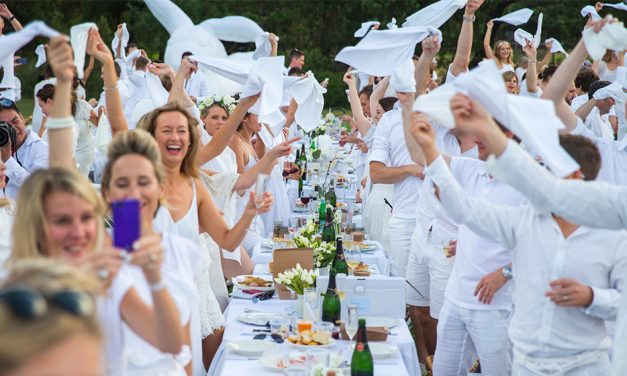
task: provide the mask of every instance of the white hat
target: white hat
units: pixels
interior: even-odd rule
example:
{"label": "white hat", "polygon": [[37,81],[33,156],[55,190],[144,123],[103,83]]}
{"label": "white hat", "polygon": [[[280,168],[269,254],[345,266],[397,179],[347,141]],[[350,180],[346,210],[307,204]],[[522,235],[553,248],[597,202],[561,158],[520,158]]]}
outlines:
{"label": "white hat", "polygon": [[524,8],[519,10],[512,12],[501,17],[493,19],[492,21],[497,22],[502,22],[517,26],[528,22],[534,11],[528,8]]}
{"label": "white hat", "polygon": [[435,28],[439,28],[443,24],[459,9],[463,8],[466,4],[468,0],[441,0],[422,9],[408,17],[402,26],[404,27],[415,26],[430,26]]}
{"label": "white hat", "polygon": [[74,53],[74,63],[77,68],[77,74],[79,79],[82,79],[84,74],[84,69],[85,57],[89,35],[90,29],[94,28],[98,29],[95,23],[87,22],[89,23],[85,23],[73,26],[70,30],[70,40]]}

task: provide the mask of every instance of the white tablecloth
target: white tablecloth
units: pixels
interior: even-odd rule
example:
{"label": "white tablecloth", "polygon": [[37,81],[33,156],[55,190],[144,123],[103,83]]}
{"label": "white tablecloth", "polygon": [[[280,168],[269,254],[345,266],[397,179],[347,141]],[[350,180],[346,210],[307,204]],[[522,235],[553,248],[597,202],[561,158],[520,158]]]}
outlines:
{"label": "white tablecloth", "polygon": [[[227,349],[225,344],[231,340],[247,338],[252,338],[251,331],[256,327],[237,322],[237,317],[243,313],[245,308],[266,312],[287,313],[292,310],[292,302],[275,299],[254,304],[248,300],[232,299],[230,304],[225,314],[227,324],[225,329],[223,341],[207,375],[235,376],[250,375],[260,376],[280,374],[262,366],[257,357],[243,357]],[[401,376],[405,375],[412,376],[420,376],[420,370],[416,351],[413,340],[406,323],[401,321],[396,327],[390,329],[387,343],[399,346],[399,352],[387,359],[375,360],[374,365],[374,375],[380,375]],[[338,341],[330,350],[340,351],[348,346],[348,341]],[[279,347],[289,347],[286,342]]]}

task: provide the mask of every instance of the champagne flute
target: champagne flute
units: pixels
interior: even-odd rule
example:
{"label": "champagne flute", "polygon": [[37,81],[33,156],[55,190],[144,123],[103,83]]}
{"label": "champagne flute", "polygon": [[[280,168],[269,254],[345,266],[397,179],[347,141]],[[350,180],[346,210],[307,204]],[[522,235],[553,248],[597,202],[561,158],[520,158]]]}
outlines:
{"label": "champagne flute", "polygon": [[357,332],[358,328],[358,306],[353,304],[349,305],[348,304],[347,319],[345,326],[346,333],[347,333],[352,344],[353,339]]}
{"label": "champagne flute", "polygon": [[257,175],[257,179],[254,190],[255,198],[255,205],[258,209],[260,208],[262,203],[263,203],[263,196],[266,189],[265,185],[268,175],[262,174]]}
{"label": "champagne flute", "polygon": [[345,254],[347,263],[349,270],[349,275],[354,275],[355,270],[360,263],[361,261],[361,252],[357,249],[356,248],[354,244],[353,245],[346,250],[345,249]]}

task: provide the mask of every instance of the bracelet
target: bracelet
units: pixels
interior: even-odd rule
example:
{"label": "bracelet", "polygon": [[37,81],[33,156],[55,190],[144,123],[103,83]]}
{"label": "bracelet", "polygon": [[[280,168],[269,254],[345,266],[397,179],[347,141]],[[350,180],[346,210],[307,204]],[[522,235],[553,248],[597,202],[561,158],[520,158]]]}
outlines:
{"label": "bracelet", "polygon": [[8,19],[8,21],[12,21],[17,17],[14,15],[12,15],[12,17]]}
{"label": "bracelet", "polygon": [[502,273],[503,277],[507,279],[508,280],[512,278],[513,277],[513,273],[511,267],[507,266],[502,268]]}
{"label": "bracelet", "polygon": [[476,19],[475,15],[469,16],[464,15],[463,17],[463,21],[468,22],[474,23],[474,22]]}
{"label": "bracelet", "polygon": [[117,83],[113,86],[114,87],[108,88],[103,86],[103,91],[106,92],[116,90],[118,88]]}
{"label": "bracelet", "polygon": [[528,60],[528,63],[537,63],[537,59],[535,60]]}
{"label": "bracelet", "polygon": [[156,283],[150,284],[150,288],[151,292],[158,292],[166,288],[166,286],[165,282],[161,281]]}
{"label": "bracelet", "polygon": [[51,129],[60,129],[71,128],[77,125],[73,117],[69,116],[70,117],[58,118],[48,118],[46,121],[46,128],[50,130]]}

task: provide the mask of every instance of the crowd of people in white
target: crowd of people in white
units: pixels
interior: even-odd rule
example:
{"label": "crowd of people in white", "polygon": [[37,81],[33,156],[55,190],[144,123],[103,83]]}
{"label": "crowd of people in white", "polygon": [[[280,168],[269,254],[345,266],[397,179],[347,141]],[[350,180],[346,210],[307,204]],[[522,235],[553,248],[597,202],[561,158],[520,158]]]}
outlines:
{"label": "crowd of people in white", "polygon": [[[70,39],[36,22],[24,28],[5,4],[0,4],[0,35],[8,22],[16,32],[0,36],[2,79],[0,86],[0,241],[0,375],[43,375],[42,369],[57,375],[205,375],[221,343],[229,297],[225,281],[236,275],[253,273],[252,251],[277,223],[290,221],[290,180],[301,176],[289,156],[302,133],[296,112],[305,106],[283,89],[279,126],[258,121],[268,119],[263,87],[233,96],[219,95],[201,69],[206,59],[186,50],[177,67],[148,59],[148,54],[130,41],[126,25],[119,25],[110,49],[92,23],[73,31]],[[450,5],[465,9],[454,58],[441,79],[434,68],[441,44],[440,32],[431,28],[422,39],[421,55],[384,78],[372,74],[386,49],[371,51],[371,60],[354,64],[344,76],[352,115],[343,117],[353,130],[337,141],[351,150],[364,203],[363,224],[371,238],[381,241],[397,271],[408,280],[406,296],[421,367],[435,375],[465,375],[478,358],[483,375],[623,375],[627,370],[626,299],[620,298],[627,264],[626,145],[625,55],[627,32],[617,18],[597,16],[604,3],[588,9],[582,39],[558,66],[550,64],[553,53],[564,50],[556,39],[547,40],[543,60],[538,60],[539,37],[515,33],[524,55],[515,66],[512,45],[506,40],[491,42],[493,21],[488,22],[483,46],[486,60],[469,72],[475,19],[484,0],[440,1],[430,16],[435,17]],[[46,78],[35,85],[35,107],[28,123],[20,111],[21,85],[14,72],[14,54],[38,34],[50,37],[42,51]],[[130,252],[114,248],[110,204],[127,199],[140,200],[141,236]],[[281,78],[307,79],[304,53],[294,48]],[[86,97],[85,86],[97,62],[101,67],[102,93],[98,99]],[[278,56],[278,36],[265,32],[262,47],[268,57]],[[377,22],[368,22],[360,34],[363,43],[384,33]],[[267,192],[256,198],[253,187],[259,174],[270,174]],[[235,65],[222,67],[227,78],[240,74]],[[386,36],[395,40],[397,29],[394,23]]]}

